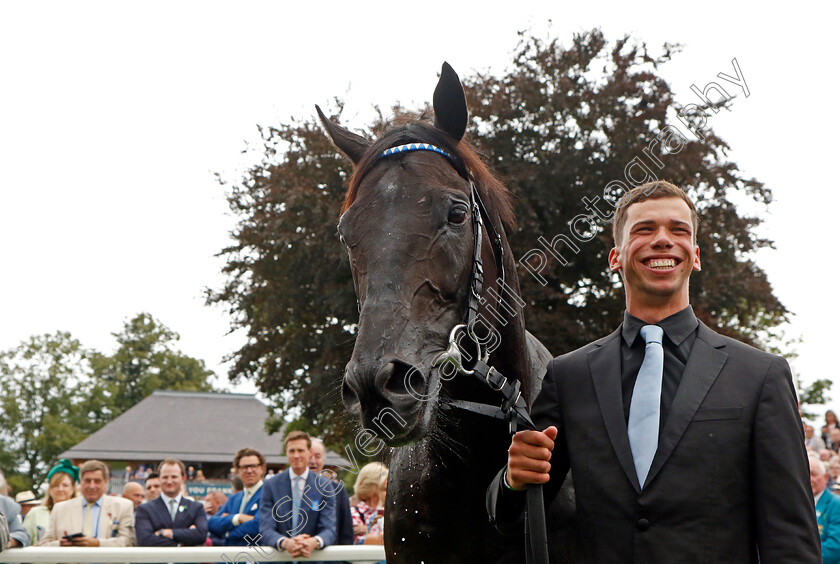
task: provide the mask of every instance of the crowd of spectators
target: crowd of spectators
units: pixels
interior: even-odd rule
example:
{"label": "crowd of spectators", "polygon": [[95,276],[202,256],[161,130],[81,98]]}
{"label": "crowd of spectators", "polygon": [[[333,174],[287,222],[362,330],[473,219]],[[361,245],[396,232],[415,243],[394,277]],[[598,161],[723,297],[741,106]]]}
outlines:
{"label": "crowd of spectators", "polygon": [[[48,472],[44,497],[39,501],[32,492],[19,492],[17,501],[0,494],[0,535],[3,539],[2,548],[36,546],[244,546],[256,543],[287,551],[293,556],[309,557],[313,551],[334,544],[383,544],[384,508],[388,471],[383,464],[376,462],[366,465],[358,472],[352,498],[335,474],[325,468],[325,448],[323,442],[299,430],[288,434],[283,443],[290,467],[279,473],[268,473],[265,455],[247,446],[235,453],[230,477],[232,493],[229,497],[217,490],[210,490],[203,499],[194,500],[187,493],[186,484],[190,477],[197,482],[204,480],[203,471],[172,458],[161,461],[155,468],[141,464],[135,471],[130,465],[118,476],[126,480],[120,495],[108,495],[110,468],[99,460],[89,460],[77,467],[64,458]],[[5,480],[0,472],[0,493],[9,492]]]}
{"label": "crowd of spectators", "polygon": [[823,564],[840,564],[840,426],[834,411],[830,410],[825,413],[825,422],[818,435],[813,425],[803,421],[805,444],[809,459],[811,488],[814,498],[823,559]]}

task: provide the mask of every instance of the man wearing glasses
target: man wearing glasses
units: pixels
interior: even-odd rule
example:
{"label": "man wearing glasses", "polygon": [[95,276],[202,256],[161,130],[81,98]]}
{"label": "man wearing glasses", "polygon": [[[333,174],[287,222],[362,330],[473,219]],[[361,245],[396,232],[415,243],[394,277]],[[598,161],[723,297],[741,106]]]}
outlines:
{"label": "man wearing glasses", "polygon": [[266,465],[266,460],[263,454],[252,448],[247,447],[239,450],[235,456],[233,465],[244,486],[244,490],[231,496],[223,507],[219,509],[215,515],[209,519],[208,526],[211,533],[214,537],[224,539],[224,546],[243,546],[256,545],[259,535],[259,523],[258,514]]}

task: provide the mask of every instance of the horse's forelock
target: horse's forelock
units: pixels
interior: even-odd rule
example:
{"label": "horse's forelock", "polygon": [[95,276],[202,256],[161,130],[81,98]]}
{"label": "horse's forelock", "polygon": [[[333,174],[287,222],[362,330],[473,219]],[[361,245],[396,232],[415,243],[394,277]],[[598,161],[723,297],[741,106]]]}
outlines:
{"label": "horse's forelock", "polygon": [[503,228],[510,233],[515,227],[515,218],[511,196],[508,190],[483,162],[474,148],[464,140],[453,144],[452,138],[430,125],[420,122],[413,122],[389,130],[384,135],[374,142],[356,166],[350,179],[349,186],[341,211],[342,215],[356,199],[361,181],[379,160],[379,156],[383,151],[398,145],[412,143],[430,143],[458,157],[470,172],[475,180],[477,188],[489,211],[498,215]]}

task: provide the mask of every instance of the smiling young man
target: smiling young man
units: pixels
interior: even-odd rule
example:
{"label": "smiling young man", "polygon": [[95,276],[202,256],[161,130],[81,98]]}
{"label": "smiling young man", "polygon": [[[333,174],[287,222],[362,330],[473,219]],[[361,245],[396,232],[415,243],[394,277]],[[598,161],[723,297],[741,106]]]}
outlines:
{"label": "smiling young man", "polygon": [[246,447],[241,449],[236,453],[233,465],[244,486],[244,490],[233,494],[208,522],[209,529],[212,535],[223,540],[223,544],[227,546],[244,546],[256,544],[259,533],[259,506],[262,493],[263,479],[266,469],[266,460],[263,454],[252,448]]}
{"label": "smiling young man", "polygon": [[328,479],[321,478],[309,469],[311,438],[304,431],[291,431],[284,441],[289,468],[264,483],[259,512],[259,528],[261,536],[261,544],[288,551],[291,556],[310,556],[313,551],[336,543],[336,490]]}
{"label": "smiling young man", "polygon": [[539,431],[519,432],[512,440],[507,463],[487,490],[491,517],[501,530],[521,530],[526,484],[545,483],[547,500],[554,498],[570,468],[574,482],[580,535],[579,560],[588,563],[728,562],[819,563],[820,551],[802,432],[790,371],[786,361],[715,333],[696,318],[689,304],[689,277],[702,268],[696,238],[699,223],[694,204],[679,187],[660,180],[632,189],[617,205],[613,227],[614,246],[609,255],[609,267],[620,274],[625,289],[626,309],[622,325],[613,334],[549,362],[542,388],[532,407],[532,417]]}
{"label": "smiling young man", "polygon": [[138,546],[159,546],[163,547],[204,545],[207,535],[207,519],[203,504],[183,497],[180,490],[186,478],[186,466],[178,459],[166,459],[160,463],[158,470],[161,486],[161,494],[155,499],[141,504],[136,511],[136,531]]}

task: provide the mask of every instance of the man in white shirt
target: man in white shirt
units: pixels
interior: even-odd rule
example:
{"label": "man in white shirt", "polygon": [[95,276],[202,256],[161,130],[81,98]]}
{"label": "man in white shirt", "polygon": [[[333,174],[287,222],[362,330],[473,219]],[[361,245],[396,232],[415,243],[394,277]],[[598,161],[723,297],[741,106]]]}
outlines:
{"label": "man in white shirt", "polygon": [[246,546],[256,544],[259,533],[259,506],[261,498],[263,483],[263,478],[266,468],[266,460],[263,454],[252,448],[247,447],[241,449],[236,453],[233,466],[235,467],[244,487],[243,491],[235,493],[227,501],[208,522],[209,530],[214,539],[222,539],[225,546]]}
{"label": "man in white shirt", "polygon": [[137,540],[139,546],[188,546],[203,545],[207,537],[207,517],[202,503],[190,500],[183,496],[180,492],[186,476],[186,470],[183,463],[175,458],[162,461],[158,469],[161,483],[161,493],[159,497],[138,506],[136,513]]}
{"label": "man in white shirt", "polygon": [[288,551],[292,557],[300,556],[309,557],[312,551],[336,543],[336,490],[329,479],[317,476],[308,466],[310,456],[311,440],[307,433],[293,430],[285,439],[285,449],[290,468],[264,483],[259,511],[259,526],[262,544]]}

